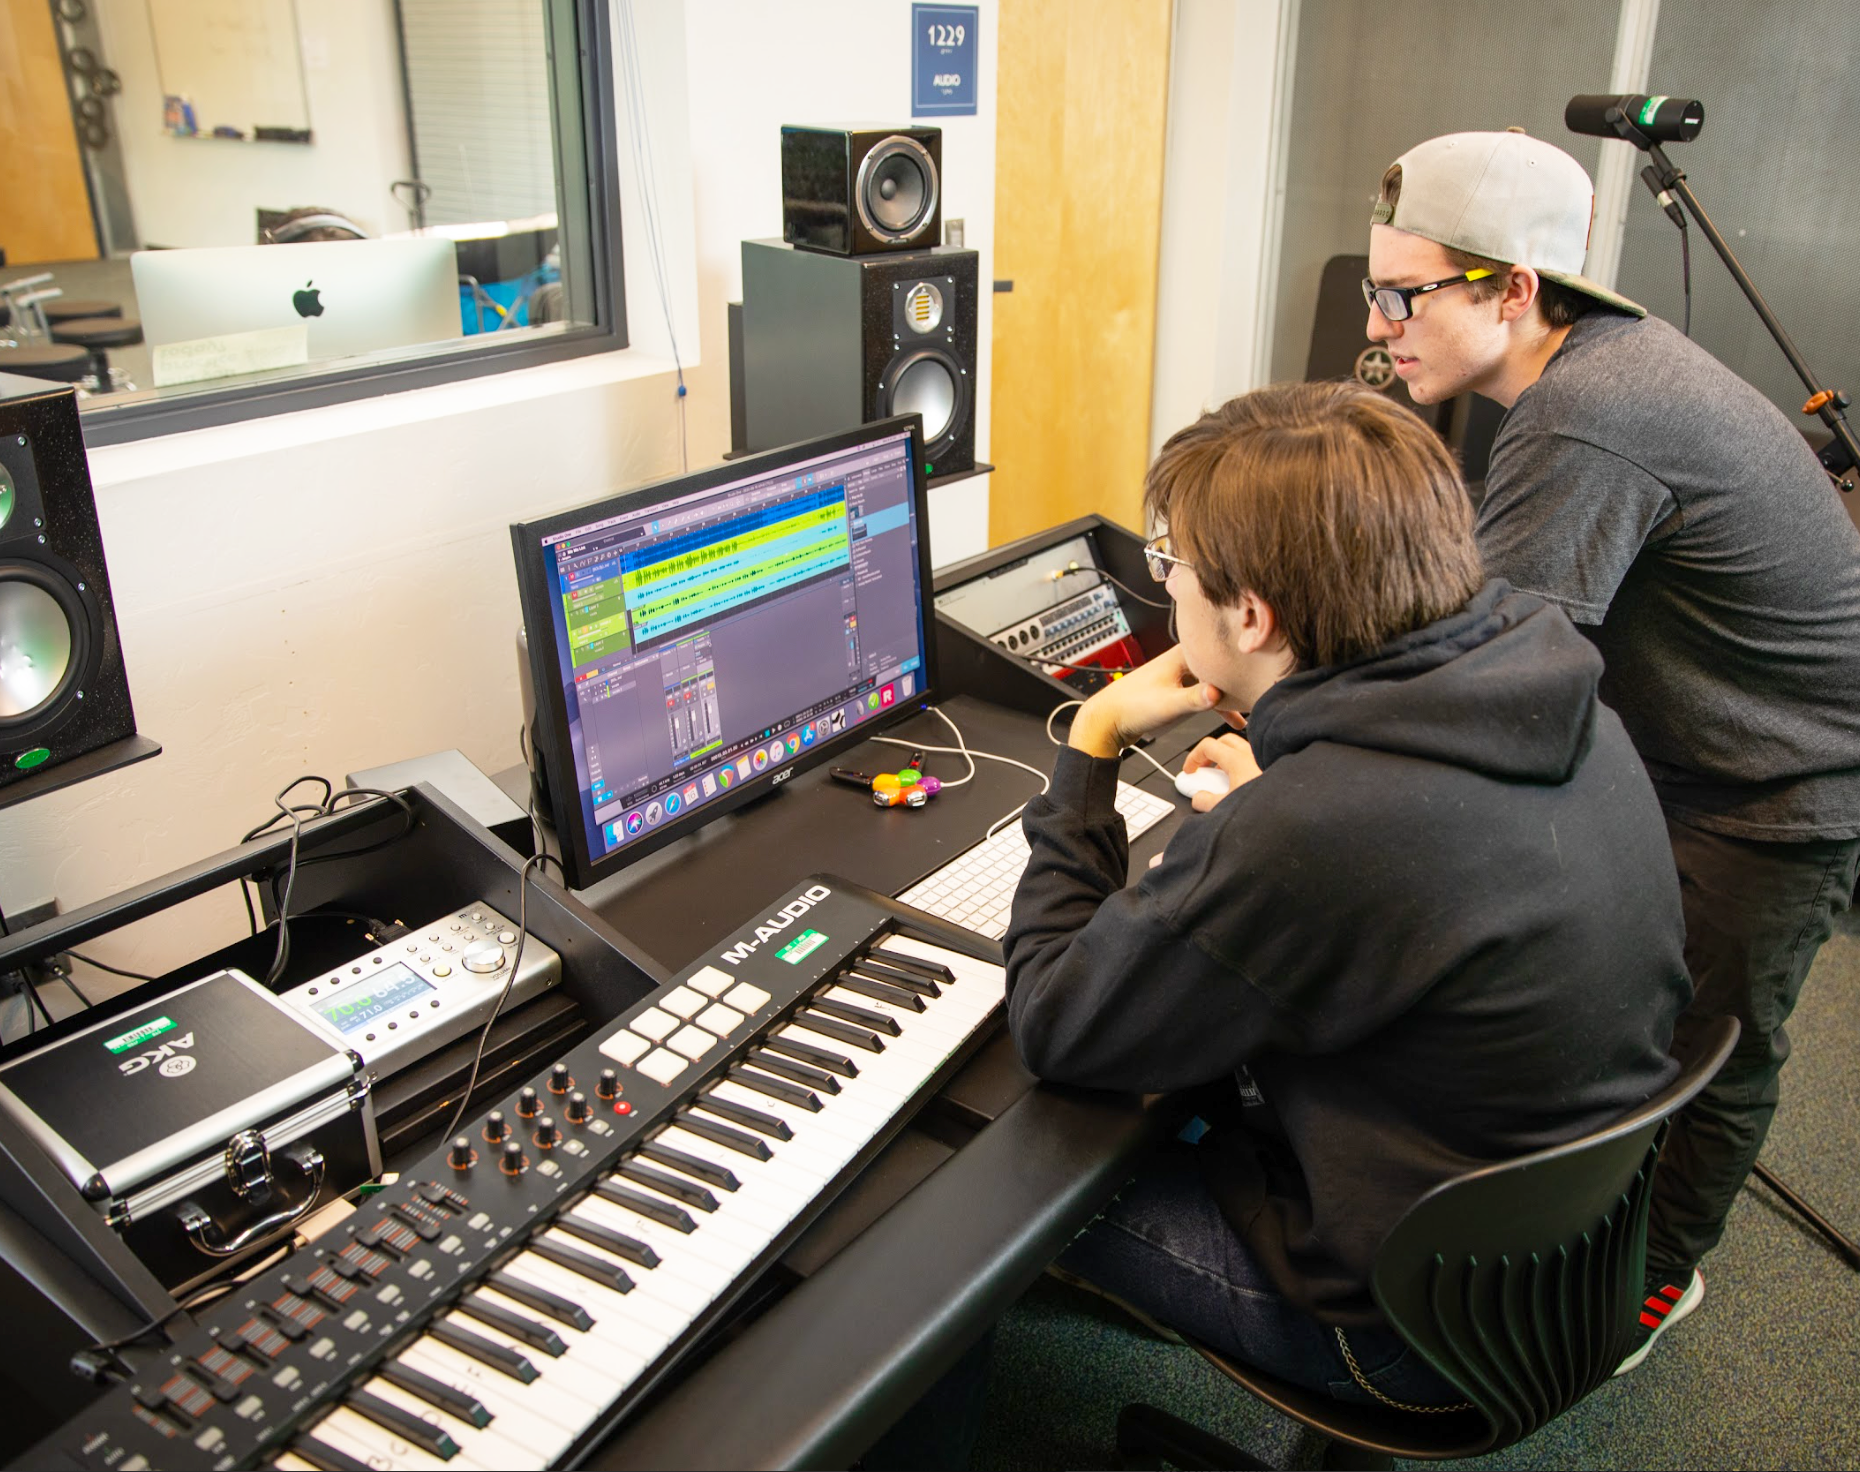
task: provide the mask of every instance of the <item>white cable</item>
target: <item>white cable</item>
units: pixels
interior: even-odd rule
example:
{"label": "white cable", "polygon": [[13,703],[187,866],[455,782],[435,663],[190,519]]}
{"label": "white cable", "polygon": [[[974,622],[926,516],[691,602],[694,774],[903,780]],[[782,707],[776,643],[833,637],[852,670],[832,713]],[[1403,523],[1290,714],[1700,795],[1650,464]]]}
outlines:
{"label": "white cable", "polygon": [[1082,707],[1085,701],[1076,699],[1063,702],[1057,706],[1049,713],[1045,725],[1045,730],[1047,738],[1051,744],[1057,747],[1063,747],[1066,743],[1060,740],[1054,732],[1053,723],[1060,713],[1069,708],[1076,707]]}

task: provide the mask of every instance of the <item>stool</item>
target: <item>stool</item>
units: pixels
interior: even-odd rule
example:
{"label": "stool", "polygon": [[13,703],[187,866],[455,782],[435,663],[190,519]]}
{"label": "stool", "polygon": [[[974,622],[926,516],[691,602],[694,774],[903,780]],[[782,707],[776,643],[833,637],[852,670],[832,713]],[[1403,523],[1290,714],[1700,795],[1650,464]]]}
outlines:
{"label": "stool", "polygon": [[90,350],[77,345],[52,343],[0,348],[0,372],[73,384],[79,383],[91,375],[93,368]]}
{"label": "stool", "polygon": [[139,318],[118,316],[81,318],[73,320],[53,320],[50,325],[54,343],[81,346],[89,351],[98,385],[106,390],[113,386],[112,373],[105,349],[142,343],[143,339]]}
{"label": "stool", "polygon": [[53,324],[77,319],[120,318],[124,315],[120,304],[104,300],[85,300],[60,297],[42,303],[46,322]]}

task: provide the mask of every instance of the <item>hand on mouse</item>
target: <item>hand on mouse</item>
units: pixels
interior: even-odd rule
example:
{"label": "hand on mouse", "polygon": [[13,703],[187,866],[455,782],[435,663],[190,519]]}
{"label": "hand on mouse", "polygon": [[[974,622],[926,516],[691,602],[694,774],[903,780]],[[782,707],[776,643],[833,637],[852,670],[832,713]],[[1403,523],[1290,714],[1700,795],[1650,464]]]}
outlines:
{"label": "hand on mouse", "polygon": [[[1239,735],[1223,735],[1217,738],[1204,738],[1186,757],[1183,766],[1184,772],[1192,772],[1205,767],[1215,767],[1227,777],[1230,791],[1262,773],[1248,742]],[[1224,795],[1201,791],[1192,798],[1192,805],[1197,812],[1206,812],[1218,803]]]}

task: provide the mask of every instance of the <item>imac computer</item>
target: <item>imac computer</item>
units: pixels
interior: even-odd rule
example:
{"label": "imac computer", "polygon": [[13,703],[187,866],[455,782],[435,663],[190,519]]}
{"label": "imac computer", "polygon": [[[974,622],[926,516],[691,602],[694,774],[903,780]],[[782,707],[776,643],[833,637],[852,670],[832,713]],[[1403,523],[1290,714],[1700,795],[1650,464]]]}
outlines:
{"label": "imac computer", "polygon": [[745,458],[511,528],[536,704],[536,744],[554,814],[568,886],[577,890],[745,803],[922,706],[937,690],[921,420],[912,414]]}

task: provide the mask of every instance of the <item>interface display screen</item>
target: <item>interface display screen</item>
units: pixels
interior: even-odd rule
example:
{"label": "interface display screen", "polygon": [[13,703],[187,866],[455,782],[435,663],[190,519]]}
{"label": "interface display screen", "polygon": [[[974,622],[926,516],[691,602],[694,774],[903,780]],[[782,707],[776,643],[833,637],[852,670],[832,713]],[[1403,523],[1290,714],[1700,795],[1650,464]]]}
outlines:
{"label": "interface display screen", "polygon": [[346,1036],[437,989],[403,964],[395,963],[372,975],[366,983],[343,988],[335,995],[311,1004],[316,1013]]}
{"label": "interface display screen", "polygon": [[674,481],[642,505],[633,497],[590,509],[588,522],[544,536],[542,550],[557,665],[566,707],[568,747],[593,863],[703,816],[742,785],[776,777],[819,744],[891,713],[925,688],[925,562],[911,434],[893,423],[848,445],[849,435],[831,437],[838,449],[813,453],[804,445],[775,467],[699,489]]}

